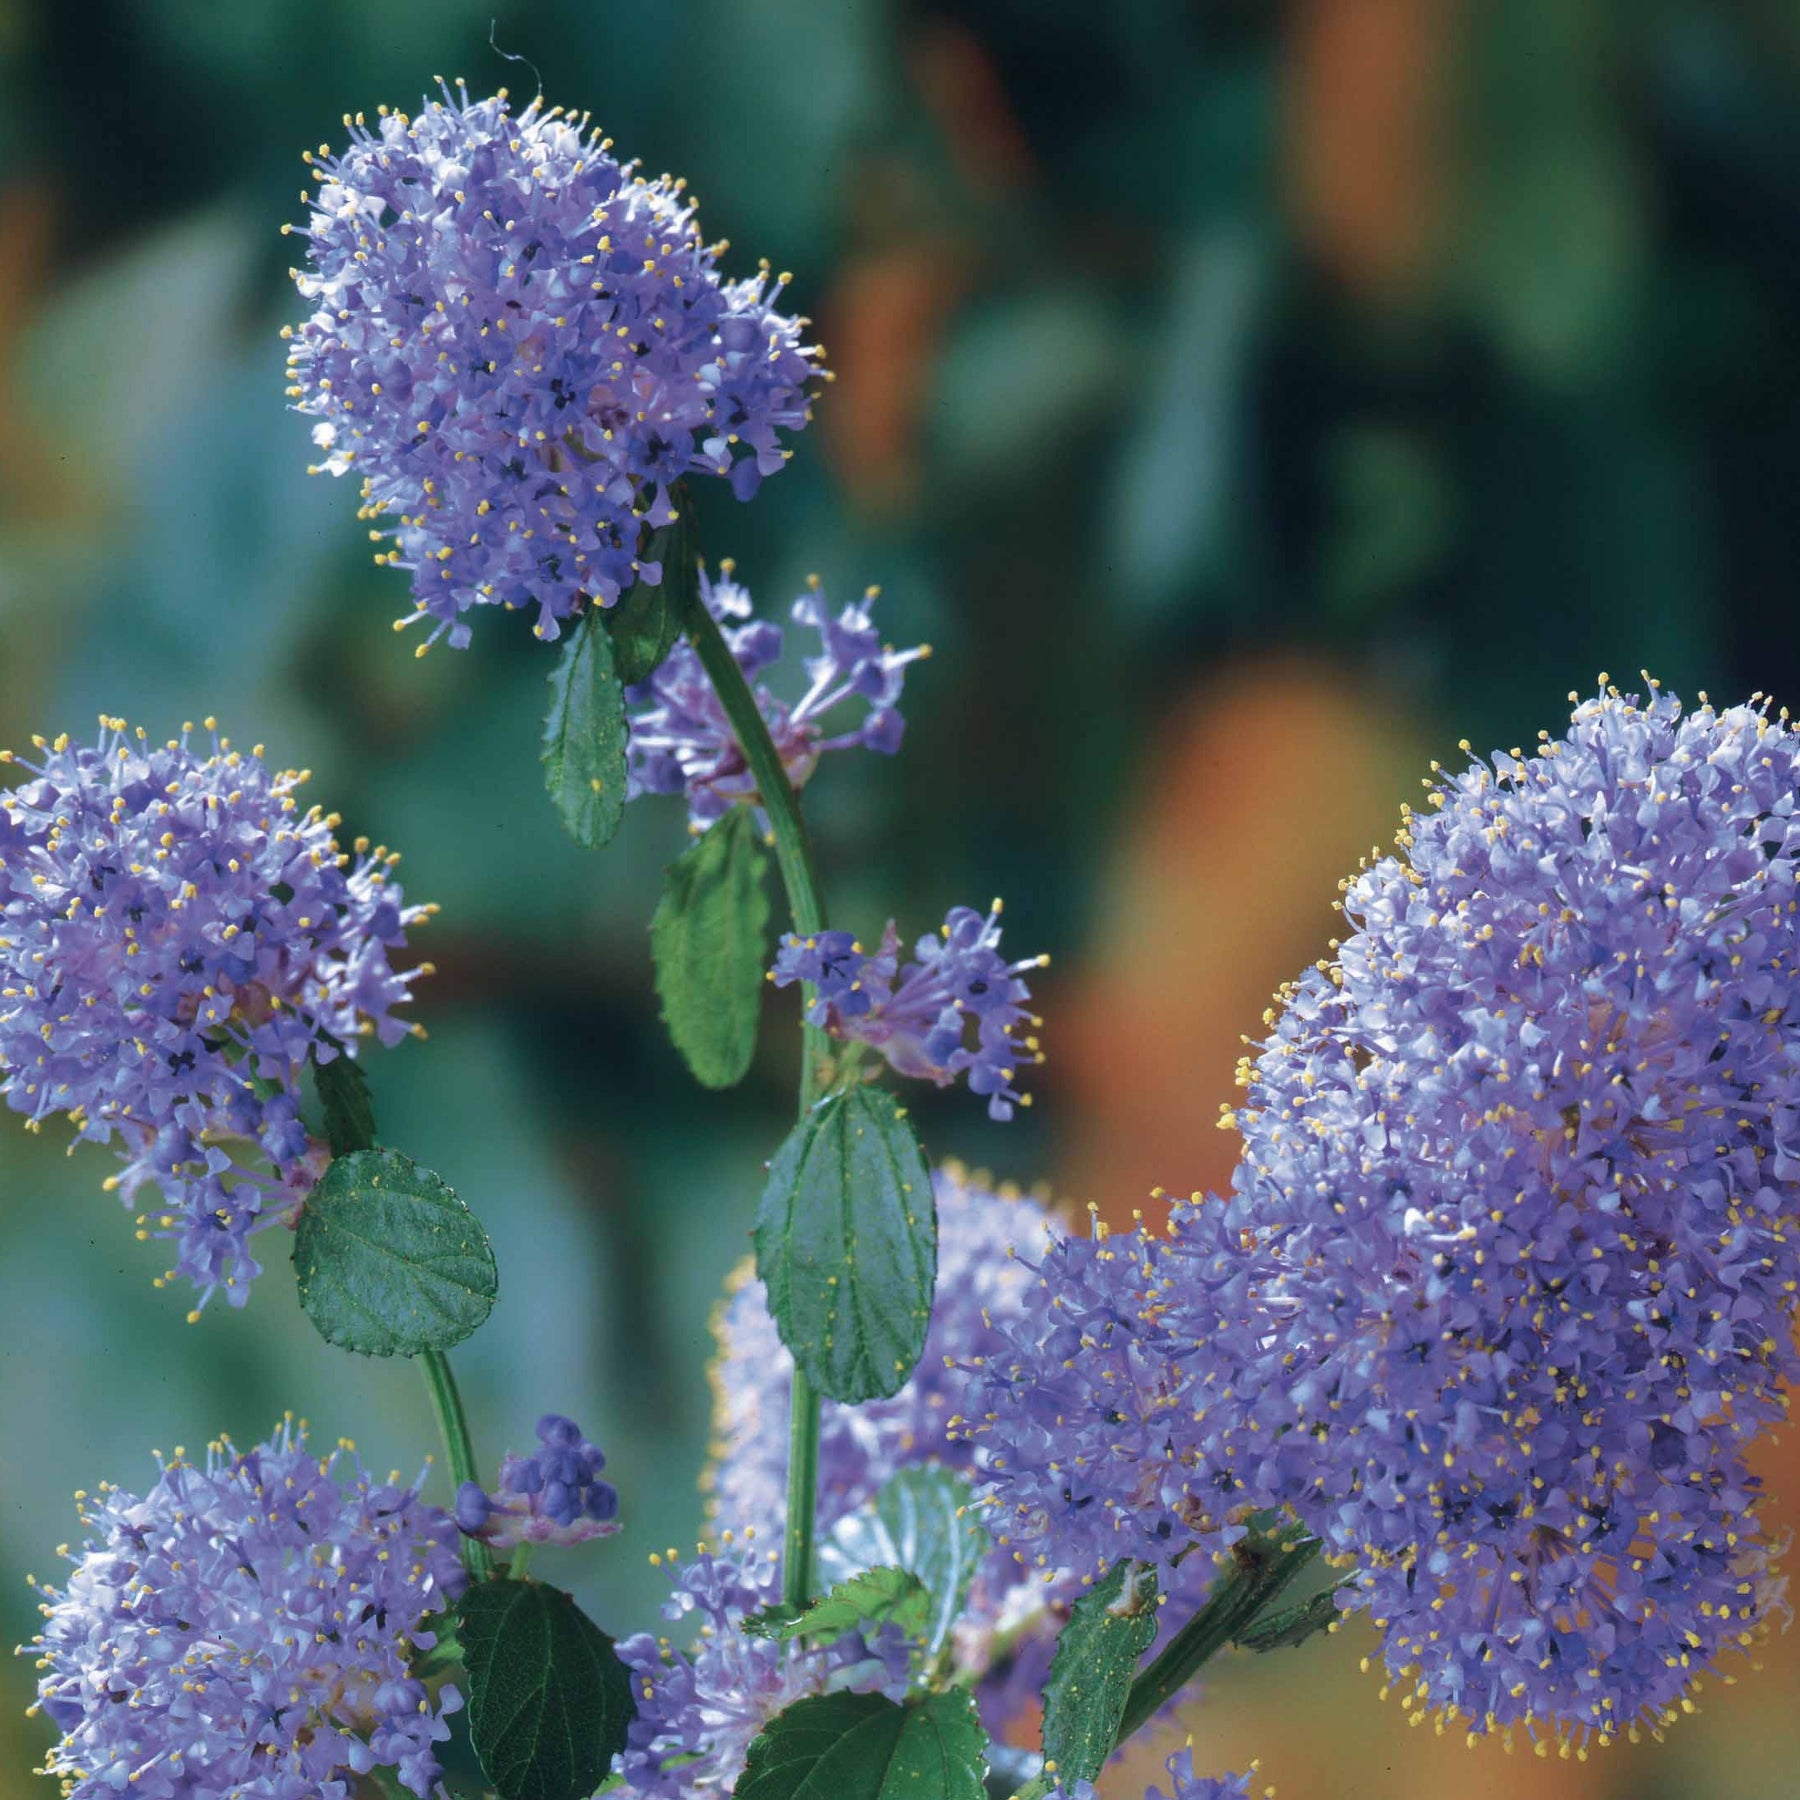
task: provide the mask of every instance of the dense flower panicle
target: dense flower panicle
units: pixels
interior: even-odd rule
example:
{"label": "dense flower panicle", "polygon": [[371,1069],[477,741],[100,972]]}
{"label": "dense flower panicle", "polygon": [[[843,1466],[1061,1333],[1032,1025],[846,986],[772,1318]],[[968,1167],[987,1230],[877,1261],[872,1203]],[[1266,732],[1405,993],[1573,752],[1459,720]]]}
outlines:
{"label": "dense flower panicle", "polygon": [[990,1117],[1003,1122],[1031,1099],[1013,1086],[1019,1067],[1044,1060],[1035,1031],[1043,1022],[1023,1005],[1031,996],[1024,974],[1049,963],[1043,955],[1008,963],[999,951],[1001,902],[996,900],[986,916],[968,907],[953,907],[937,934],[918,939],[913,960],[902,964],[898,932],[890,921],[876,951],[870,954],[848,931],[828,931],[804,938],[789,933],[783,940],[769,978],[780,987],[799,981],[814,985],[807,1017],[837,1039],[875,1047],[899,1073],[948,1085],[965,1075],[971,1091],[988,1099]]}
{"label": "dense flower panicle", "polygon": [[685,1800],[686,1795],[728,1795],[745,1764],[751,1742],[775,1716],[802,1698],[830,1691],[881,1692],[897,1699],[906,1691],[910,1672],[909,1656],[885,1629],[873,1647],[853,1633],[824,1648],[746,1635],[741,1628],[744,1617],[780,1600],[778,1553],[757,1550],[752,1539],[734,1544],[730,1534],[718,1550],[704,1548],[684,1565],[673,1550],[652,1560],[670,1564],[672,1591],[662,1613],[678,1629],[667,1638],[640,1633],[619,1643],[618,1656],[630,1672],[636,1712],[619,1766],[628,1789],[664,1800]]}
{"label": "dense flower panicle", "polygon": [[818,351],[801,343],[805,321],[777,311],[787,276],[724,280],[681,181],[646,179],[580,119],[534,100],[515,114],[504,93],[474,102],[460,84],[412,118],[383,109],[373,129],[346,118],[350,146],[335,156],[321,145],[308,225],[310,266],[293,277],[314,311],[290,336],[290,398],[311,417],[324,471],[362,473],[364,517],[397,519],[394,548],[377,559],[412,572],[415,619],[460,647],[471,638],[466,612],[475,605],[536,606],[538,635],[549,639],[588,600],[608,606],[637,579],[660,581],[660,567],[639,559],[641,533],[674,519],[673,486],[687,474],[723,475],[743,500],[787,459],[779,436],[809,422],[809,385],[822,376]]}
{"label": "dense flower panicle", "polygon": [[[1484,1730],[1541,1723],[1577,1744],[1664,1723],[1719,1655],[1750,1642],[1784,1606],[1743,1445],[1784,1411],[1800,1265],[1795,1125],[1800,1097],[1796,860],[1800,741],[1760,707],[1687,713],[1653,686],[1644,705],[1606,689],[1533,758],[1506,754],[1433,788],[1433,815],[1408,820],[1399,848],[1346,885],[1350,937],[1289,990],[1276,1028],[1245,1071],[1244,1156],[1227,1200],[1177,1210],[1149,1295],[1190,1390],[1171,1412],[1171,1444],[1195,1500],[1223,1490],[1241,1506],[1290,1504],[1332,1552],[1360,1563],[1357,1591],[1385,1633],[1383,1656],[1419,1714],[1441,1706]],[[1016,1459],[1011,1420],[996,1418],[988,1445]],[[1091,1407],[1058,1432],[1092,1433]]]}
{"label": "dense flower panicle", "polygon": [[391,1045],[412,1029],[393,1017],[420,969],[396,973],[388,956],[433,908],[407,905],[390,869],[399,858],[359,840],[353,858],[338,851],[335,817],[298,809],[303,773],[280,773],[211,732],[210,750],[190,746],[190,729],[160,747],[106,719],[94,746],[37,740],[37,759],[17,758],[30,778],[0,795],[0,1090],[34,1127],[50,1114],[67,1113],[82,1138],[119,1144],[126,1167],[112,1182],[129,1204],[147,1182],[164,1197],[140,1222],[142,1235],[175,1239],[177,1268],[207,1298],[220,1286],[240,1305],[260,1268],[248,1246],[253,1233],[290,1217],[324,1163],[299,1116],[299,1080],[310,1053],[325,1061],[369,1036]]}
{"label": "dense flower panicle", "polygon": [[[1033,1200],[990,1193],[953,1167],[935,1171],[939,1235],[938,1280],[931,1323],[919,1366],[894,1396],[853,1407],[826,1400],[821,1412],[818,1528],[823,1537],[847,1514],[868,1503],[903,1468],[930,1463],[973,1474],[973,1448],[952,1429],[962,1381],[953,1366],[994,1354],[1007,1342],[999,1327],[1016,1312],[1031,1278],[1028,1263],[1011,1255],[1015,1245],[1029,1256],[1048,1230],[1046,1215]],[[787,1428],[792,1361],[769,1315],[761,1288],[745,1265],[713,1323],[719,1354],[712,1367],[716,1430],[709,1513],[714,1522],[778,1537],[785,1514]],[[989,1672],[1002,1639],[1016,1660],[984,1677],[976,1695],[992,1730],[1024,1702],[1035,1702],[1054,1640],[1053,1626],[1013,1646],[1014,1635],[1035,1613],[1065,1597],[1074,1583],[1046,1584],[1043,1570],[1022,1570],[1009,1550],[996,1548],[978,1573],[953,1651],[963,1672]]]}
{"label": "dense flower panicle", "polygon": [[[726,560],[716,581],[700,570],[700,592],[751,687],[788,777],[796,788],[804,785],[826,753],[858,747],[892,756],[900,747],[905,726],[898,709],[908,665],[930,654],[926,645],[899,651],[884,645],[870,620],[877,588],[834,615],[816,577],[790,609],[793,621],[819,635],[819,654],[802,659],[808,686],[796,702],[782,700],[757,678],[783,661],[784,631],[778,624],[754,618],[749,592],[733,579],[735,564]],[[693,827],[706,828],[736,805],[761,803],[737,737],[696,651],[683,639],[650,678],[630,689],[629,794],[686,794]],[[859,701],[865,709],[860,719],[827,733],[826,718],[842,707]]]}
{"label": "dense flower panicle", "polygon": [[502,1549],[523,1543],[571,1545],[618,1532],[618,1492],[600,1476],[606,1458],[571,1419],[552,1413],[541,1416],[535,1428],[541,1447],[528,1457],[509,1453],[502,1460],[497,1491],[490,1495],[472,1480],[461,1484],[454,1511],[461,1530]]}
{"label": "dense flower panicle", "polygon": [[358,1464],[348,1483],[337,1476],[341,1452],[315,1458],[300,1427],[283,1426],[267,1443],[241,1454],[227,1441],[211,1446],[204,1469],[176,1455],[144,1498],[104,1484],[82,1513],[90,1534],[62,1591],[43,1585],[45,1623],[36,1642],[41,1709],[63,1734],[46,1765],[78,1800],[129,1793],[147,1800],[348,1800],[355,1776],[385,1767],[416,1795],[428,1796],[440,1777],[434,1746],[450,1735],[446,1717],[462,1704],[454,1687],[431,1690],[411,1672],[410,1656],[436,1643],[422,1622],[454,1601],[465,1583],[452,1519],[394,1481],[377,1485]]}

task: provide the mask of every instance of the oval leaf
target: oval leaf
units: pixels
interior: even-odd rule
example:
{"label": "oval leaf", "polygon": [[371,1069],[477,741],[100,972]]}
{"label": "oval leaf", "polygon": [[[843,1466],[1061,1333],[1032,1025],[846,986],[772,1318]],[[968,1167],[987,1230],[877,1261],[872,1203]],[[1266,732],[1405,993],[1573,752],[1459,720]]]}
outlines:
{"label": "oval leaf", "polygon": [[460,1638],[468,1680],[471,1741],[482,1768],[503,1800],[585,1800],[605,1777],[614,1756],[625,1748],[627,1729],[636,1712],[628,1672],[617,1656],[611,1639],[592,1622],[566,1593],[533,1581],[494,1580],[474,1584],[460,1601]]}
{"label": "oval leaf", "polygon": [[469,1209],[437,1175],[394,1151],[363,1151],[336,1158],[308,1197],[297,1224],[294,1251],[301,1305],[322,1336],[338,1346],[377,1356],[446,1349],[467,1337],[485,1321],[497,1294],[497,1274],[490,1242]]}
{"label": "oval leaf", "polygon": [[842,1517],[818,1548],[818,1566],[823,1579],[842,1584],[861,1572],[893,1565],[916,1576],[930,1595],[930,1611],[917,1635],[930,1656],[943,1647],[962,1608],[975,1573],[992,1542],[977,1513],[970,1484],[957,1473],[936,1465],[916,1465],[900,1470],[868,1504]]}
{"label": "oval leaf", "polygon": [[628,734],[622,686],[614,669],[610,637],[591,606],[567,633],[563,649],[549,681],[551,697],[541,752],[547,788],[567,830],[585,848],[599,848],[613,837],[622,817],[626,791],[626,743]]}
{"label": "oval leaf", "polygon": [[1044,1696],[1043,1749],[1047,1766],[1054,1762],[1059,1782],[1095,1781],[1116,1744],[1129,1693],[1140,1661],[1156,1635],[1158,1583],[1152,1566],[1121,1558],[1076,1604],[1058,1639]]}
{"label": "oval leaf", "polygon": [[829,1694],[805,1698],[778,1715],[751,1744],[745,1769],[733,1789],[736,1800],[985,1800],[986,1738],[966,1690],[927,1695],[902,1705],[880,1695]]}
{"label": "oval leaf", "polygon": [[654,586],[640,578],[603,615],[612,646],[615,670],[621,682],[630,687],[647,679],[661,664],[683,632],[689,604],[698,604],[697,567],[691,496],[678,487],[675,502],[681,510],[677,518],[653,535],[640,560],[661,563],[661,581]]}
{"label": "oval leaf", "polygon": [[827,1396],[850,1404],[890,1396],[904,1384],[921,1354],[931,1309],[936,1269],[936,1214],[929,1167],[903,1111],[884,1090],[863,1086],[829,1096],[793,1129],[772,1162],[755,1229],[756,1263],[780,1337],[817,1389]]}
{"label": "oval leaf", "polygon": [[657,985],[671,1038],[698,1081],[713,1089],[729,1088],[742,1079],[754,1056],[767,963],[769,908],[764,882],[766,866],[752,810],[737,806],[691,844],[666,872],[663,893],[650,927]]}

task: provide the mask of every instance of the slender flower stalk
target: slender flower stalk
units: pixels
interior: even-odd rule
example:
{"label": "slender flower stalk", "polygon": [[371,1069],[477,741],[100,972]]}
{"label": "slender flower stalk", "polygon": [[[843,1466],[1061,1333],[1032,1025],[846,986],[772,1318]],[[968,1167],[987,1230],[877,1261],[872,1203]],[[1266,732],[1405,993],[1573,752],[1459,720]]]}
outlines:
{"label": "slender flower stalk", "polygon": [[[795,929],[803,935],[816,935],[826,927],[809,838],[796,794],[751,688],[709,607],[697,600],[689,609],[688,636],[735,731],[769,826]],[[793,1375],[790,1421],[789,1484],[782,1564],[783,1599],[789,1605],[802,1605],[811,1595],[820,1426],[820,1397],[798,1366]],[[826,1036],[810,1019],[803,1021],[803,1053],[799,1087],[799,1111],[803,1118],[818,1099],[818,1069],[826,1048]]]}
{"label": "slender flower stalk", "polygon": [[[428,1389],[450,1465],[450,1474],[457,1489],[477,1479],[478,1467],[459,1390],[447,1356],[441,1351],[427,1350],[417,1359]],[[466,1534],[462,1539],[463,1562],[473,1580],[486,1580],[493,1572],[492,1556],[487,1543]]]}

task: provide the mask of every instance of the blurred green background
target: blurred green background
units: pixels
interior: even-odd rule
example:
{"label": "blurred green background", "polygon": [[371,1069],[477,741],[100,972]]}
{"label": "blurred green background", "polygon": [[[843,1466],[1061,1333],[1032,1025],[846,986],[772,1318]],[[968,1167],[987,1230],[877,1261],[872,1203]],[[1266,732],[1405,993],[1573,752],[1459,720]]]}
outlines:
{"label": "blurred green background", "polygon": [[[644,927],[683,824],[673,804],[643,803],[608,853],[585,857],[559,838],[534,761],[546,655],[515,619],[481,618],[474,649],[416,660],[391,631],[404,580],[372,568],[351,485],[306,479],[307,426],[284,410],[281,345],[302,147],[338,142],[343,112],[413,104],[435,73],[531,93],[529,57],[551,100],[589,110],[628,153],[691,178],[708,232],[788,269],[840,376],[788,471],[749,509],[714,497],[704,535],[775,612],[815,569],[843,596],[880,581],[885,630],[938,649],[910,682],[904,755],[827,768],[808,793],[837,918],[921,930],[953,903],[1007,896],[1009,946],[1053,951],[1038,1106],[1001,1129],[962,1093],[919,1097],[930,1147],[1122,1215],[1150,1189],[1223,1182],[1233,1145],[1212,1123],[1274,984],[1324,948],[1338,876],[1388,832],[1431,755],[1532,741],[1598,673],[1651,669],[1679,691],[1800,699],[1800,11],[1788,0],[1141,0],[1109,9],[1067,0],[666,0],[661,6],[476,0],[0,0],[0,742],[121,712],[160,735],[201,714],[315,774],[312,796],[404,854],[407,894],[444,907],[420,946],[441,968],[417,1008],[432,1038],[371,1059],[385,1138],[446,1173],[496,1236],[504,1291],[490,1326],[457,1355],[486,1452],[525,1443],[540,1409],[572,1411],[607,1445],[632,1531],[553,1568],[614,1631],[651,1623],[659,1586],[644,1553],[699,1532],[708,1308],[746,1241],[758,1170],[791,1107],[792,995],[776,999],[751,1081],[721,1101],[686,1080],[657,1023]],[[0,1133],[0,1626],[17,1642],[33,1628],[23,1576],[75,1530],[71,1488],[151,1479],[150,1446],[260,1436],[285,1407],[410,1473],[431,1445],[415,1371],[327,1350],[299,1316],[278,1250],[247,1311],[188,1327],[87,1154],[14,1125]],[[1793,1644],[1662,1745],[1563,1766],[1412,1734],[1358,1669],[1354,1633],[1218,1675],[1192,1722],[1203,1767],[1261,1757],[1284,1800],[1533,1795],[1771,1800],[1800,1792]],[[0,1669],[0,1797],[27,1793],[42,1741],[25,1661]],[[1800,1466],[1789,1447],[1768,1466],[1795,1519]]]}

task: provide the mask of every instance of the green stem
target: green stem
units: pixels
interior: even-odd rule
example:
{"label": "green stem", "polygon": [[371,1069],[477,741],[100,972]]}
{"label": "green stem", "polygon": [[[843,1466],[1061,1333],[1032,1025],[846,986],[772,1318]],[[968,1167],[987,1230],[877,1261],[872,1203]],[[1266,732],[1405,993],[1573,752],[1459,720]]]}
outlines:
{"label": "green stem", "polygon": [[[478,1480],[475,1457],[460,1394],[446,1354],[428,1349],[416,1359],[424,1376],[448,1456],[453,1484],[458,1488],[465,1482]],[[485,1580],[493,1573],[489,1547],[480,1540],[464,1535],[462,1545],[464,1564],[473,1580]]]}
{"label": "green stem", "polygon": [[[1233,1549],[1233,1567],[1221,1578],[1208,1600],[1133,1682],[1114,1742],[1121,1744],[1160,1711],[1213,1655],[1233,1642],[1263,1610],[1316,1556],[1321,1545],[1294,1527],[1270,1532],[1254,1530]],[[1041,1772],[1016,1791],[1011,1800],[1046,1800],[1059,1786],[1056,1774]]]}
{"label": "green stem", "polygon": [[1130,1736],[1175,1696],[1209,1658],[1240,1635],[1271,1600],[1301,1572],[1319,1552],[1319,1542],[1292,1531],[1265,1536],[1254,1532],[1233,1548],[1234,1564],[1207,1601],[1133,1682],[1118,1733],[1119,1742]]}
{"label": "green stem", "polygon": [[[694,589],[688,609],[687,634],[720,701],[757,787],[757,800],[766,814],[796,933],[807,938],[825,930],[825,916],[810,844],[797,796],[752,691],[711,612]],[[792,1606],[804,1606],[812,1594],[820,1415],[820,1399],[807,1377],[796,1367],[791,1388],[788,1488],[783,1555],[783,1599]],[[805,1022],[798,1106],[803,1118],[817,1100],[818,1069],[828,1047],[822,1030]]]}

